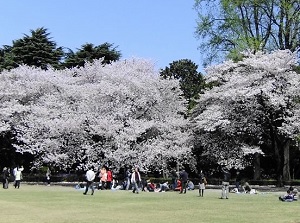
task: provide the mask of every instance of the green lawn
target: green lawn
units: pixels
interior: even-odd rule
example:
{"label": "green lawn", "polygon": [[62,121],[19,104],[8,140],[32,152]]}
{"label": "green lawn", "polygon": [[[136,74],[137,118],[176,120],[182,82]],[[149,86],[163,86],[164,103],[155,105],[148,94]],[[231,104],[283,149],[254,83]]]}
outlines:
{"label": "green lawn", "polygon": [[239,223],[264,223],[269,222],[273,223],[296,222],[300,223],[300,201],[292,202],[282,202],[278,201],[278,196],[283,193],[276,192],[264,193],[255,195],[243,194],[230,194],[230,198],[226,200],[217,199],[220,197],[220,190],[206,190],[203,198],[198,196],[198,191],[188,191],[187,194],[178,194],[178,192],[153,193],[145,192],[138,194],[134,194],[130,191],[95,191],[94,196],[88,195],[84,196],[82,190],[76,190],[72,187],[54,186],[49,187],[45,186],[34,186],[22,184],[20,189],[14,189],[11,184],[8,190],[0,189],[0,218],[3,223],[87,223],[95,222],[116,223],[129,223],[133,222],[154,223],[162,223],[166,222],[171,223],[214,222],[230,223],[234,222]]}

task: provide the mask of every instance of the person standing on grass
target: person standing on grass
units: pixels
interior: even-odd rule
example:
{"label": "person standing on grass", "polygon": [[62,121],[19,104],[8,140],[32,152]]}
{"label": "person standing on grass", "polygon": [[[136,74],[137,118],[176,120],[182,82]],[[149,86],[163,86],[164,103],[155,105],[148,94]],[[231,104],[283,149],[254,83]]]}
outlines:
{"label": "person standing on grass", "polygon": [[106,189],[111,189],[112,186],[113,176],[111,169],[107,168],[107,176],[106,185]]}
{"label": "person standing on grass", "polygon": [[175,169],[172,169],[171,173],[172,185],[172,190],[176,190],[175,189],[177,186],[178,175]]}
{"label": "person standing on grass", "polygon": [[236,176],[235,186],[237,190],[238,193],[240,190],[241,176],[239,171],[237,171]]}
{"label": "person standing on grass", "polygon": [[86,183],[87,181],[85,191],[83,194],[86,195],[88,191],[88,190],[90,187],[92,191],[91,195],[95,194],[94,193],[94,184],[95,174],[93,170],[93,167],[89,167],[88,171],[86,173]]}
{"label": "person standing on grass", "polygon": [[13,186],[15,186],[16,182],[16,174],[18,166],[16,166],[13,170],[13,175],[14,179]]}
{"label": "person standing on grass", "polygon": [[185,170],[184,168],[180,173],[179,175],[181,183],[181,187],[180,194],[185,193],[186,193],[186,190],[188,178],[188,174]]}
{"label": "person standing on grass", "polygon": [[134,190],[131,192],[135,193],[135,191],[138,195],[139,191],[139,185],[141,181],[141,178],[138,167],[135,167],[133,170],[131,177],[131,181],[133,189]]}
{"label": "person standing on grass", "polygon": [[106,167],[104,165],[100,170],[99,179],[100,177],[101,186],[101,190],[102,190],[106,189],[107,175]]}
{"label": "person standing on grass", "polygon": [[19,189],[20,187],[20,183],[22,179],[22,172],[24,169],[22,166],[21,167],[17,167],[17,169],[15,173],[15,183],[14,187]]}
{"label": "person standing on grass", "polygon": [[221,198],[219,199],[226,199],[224,198],[228,199],[229,193],[229,183],[231,175],[227,167],[222,167],[221,169],[223,174],[222,189]]}
{"label": "person standing on grass", "polygon": [[9,171],[7,167],[4,167],[3,170],[2,175],[3,185],[3,189],[8,189],[8,186],[10,174]]}
{"label": "person standing on grass", "polygon": [[51,171],[49,167],[48,167],[46,172],[46,176],[47,186],[50,186],[51,180]]}
{"label": "person standing on grass", "polygon": [[206,178],[202,170],[201,169],[199,176],[199,196],[202,197],[203,197],[205,188],[205,185],[207,181],[206,182]]}
{"label": "person standing on grass", "polygon": [[129,189],[131,182],[131,177],[132,173],[130,169],[131,168],[127,168],[125,175],[126,186],[125,189],[128,190],[129,190]]}

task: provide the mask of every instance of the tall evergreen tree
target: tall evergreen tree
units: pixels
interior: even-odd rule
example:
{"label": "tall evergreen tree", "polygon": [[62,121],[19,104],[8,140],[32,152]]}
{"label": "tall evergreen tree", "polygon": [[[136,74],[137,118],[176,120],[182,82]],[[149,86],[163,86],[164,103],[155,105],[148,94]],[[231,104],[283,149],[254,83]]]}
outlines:
{"label": "tall evergreen tree", "polygon": [[16,65],[13,60],[13,55],[12,57],[11,48],[13,47],[6,45],[4,45],[3,48],[0,48],[0,71],[4,70],[5,69],[9,69],[7,70],[14,68]]}
{"label": "tall evergreen tree", "polygon": [[117,47],[113,47],[113,44],[107,42],[100,45],[96,46],[90,43],[87,43],[81,46],[81,47],[77,52],[73,52],[71,49],[69,53],[67,53],[65,61],[63,65],[63,66],[67,68],[78,67],[84,66],[85,62],[92,62],[93,60],[103,58],[102,64],[109,64],[112,62],[117,61],[120,59],[121,55],[120,51],[117,50]]}
{"label": "tall evergreen tree", "polygon": [[45,70],[49,65],[55,68],[59,68],[62,57],[64,54],[62,47],[57,47],[56,42],[51,40],[50,33],[47,32],[47,29],[42,27],[35,30],[31,30],[31,35],[26,35],[22,39],[14,40],[12,47],[4,53],[4,58],[9,58],[13,63],[6,64],[2,64],[3,69],[9,69],[13,67],[17,67],[22,64],[25,64],[31,66],[39,67]]}
{"label": "tall evergreen tree", "polygon": [[174,61],[168,65],[170,66],[169,67],[165,67],[165,69],[161,69],[160,74],[163,78],[168,79],[166,78],[172,79],[170,78],[178,79],[180,84],[181,89],[185,98],[188,101],[189,105],[189,109],[195,106],[195,99],[199,99],[199,93],[203,90],[204,86],[204,81],[203,77],[201,73],[197,71],[198,67],[195,63],[188,59],[180,59],[182,60]]}

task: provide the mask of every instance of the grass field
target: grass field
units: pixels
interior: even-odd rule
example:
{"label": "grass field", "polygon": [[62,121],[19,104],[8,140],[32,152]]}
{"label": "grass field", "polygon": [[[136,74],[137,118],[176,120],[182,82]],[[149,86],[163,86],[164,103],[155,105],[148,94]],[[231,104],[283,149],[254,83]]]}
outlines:
{"label": "grass field", "polygon": [[188,191],[187,194],[178,194],[178,192],[153,193],[147,192],[142,192],[139,194],[134,194],[130,191],[95,191],[94,196],[88,195],[84,196],[82,190],[77,190],[71,187],[55,186],[48,187],[35,185],[35,186],[22,184],[20,189],[14,189],[11,184],[8,190],[0,189],[0,218],[3,223],[93,223],[101,222],[110,223],[126,222],[161,223],[191,223],[195,222],[216,223],[220,222],[225,223],[229,222],[256,223],[265,222],[276,223],[300,223],[300,201],[290,202],[279,202],[278,197],[282,192],[261,193],[256,195],[242,194],[230,194],[229,200],[219,199],[221,190],[206,190],[203,198],[198,196],[198,191]]}

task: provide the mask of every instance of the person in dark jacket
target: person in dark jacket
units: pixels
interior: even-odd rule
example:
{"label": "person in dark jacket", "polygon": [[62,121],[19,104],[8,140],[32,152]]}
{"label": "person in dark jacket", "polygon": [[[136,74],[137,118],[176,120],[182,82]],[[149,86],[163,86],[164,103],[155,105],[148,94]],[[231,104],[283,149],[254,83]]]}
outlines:
{"label": "person in dark jacket", "polygon": [[228,199],[229,193],[229,183],[231,175],[228,169],[229,168],[223,167],[221,168],[223,175],[222,188],[222,192],[220,200],[221,199],[226,199],[224,198]]}
{"label": "person in dark jacket", "polygon": [[171,173],[172,183],[172,188],[174,191],[177,186],[177,185],[178,176],[175,169],[172,169]]}
{"label": "person in dark jacket", "polygon": [[9,168],[5,167],[4,166],[2,174],[3,186],[4,189],[8,189],[8,186],[10,174],[8,169]]}
{"label": "person in dark jacket", "polygon": [[182,187],[181,186],[180,194],[185,193],[186,193],[186,190],[188,178],[188,173],[183,169],[180,173],[179,175]]}
{"label": "person in dark jacket", "polygon": [[131,175],[132,173],[130,168],[127,168],[125,175],[125,183],[126,181],[125,189],[128,190],[129,190],[131,183]]}

